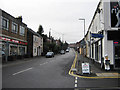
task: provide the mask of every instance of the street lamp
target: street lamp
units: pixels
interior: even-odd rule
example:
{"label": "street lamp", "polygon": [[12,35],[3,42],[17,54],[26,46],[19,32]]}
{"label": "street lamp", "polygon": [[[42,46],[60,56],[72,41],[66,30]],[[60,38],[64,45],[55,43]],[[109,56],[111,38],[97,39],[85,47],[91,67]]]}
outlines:
{"label": "street lamp", "polygon": [[83,41],[84,39],[83,48],[83,54],[84,56],[84,51],[85,39],[85,19],[83,18],[79,18],[79,20],[83,20],[84,22],[84,37]]}
{"label": "street lamp", "polygon": [[83,20],[84,22],[84,38],[85,36],[85,19],[83,18],[79,18],[79,20]]}

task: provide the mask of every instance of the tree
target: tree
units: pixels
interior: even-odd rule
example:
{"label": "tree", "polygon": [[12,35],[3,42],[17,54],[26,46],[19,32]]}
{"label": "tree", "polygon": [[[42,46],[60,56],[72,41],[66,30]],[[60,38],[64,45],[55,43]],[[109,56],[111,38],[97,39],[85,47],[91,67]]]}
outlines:
{"label": "tree", "polygon": [[42,37],[42,33],[44,32],[42,25],[39,25],[39,27],[37,33],[39,33]]}

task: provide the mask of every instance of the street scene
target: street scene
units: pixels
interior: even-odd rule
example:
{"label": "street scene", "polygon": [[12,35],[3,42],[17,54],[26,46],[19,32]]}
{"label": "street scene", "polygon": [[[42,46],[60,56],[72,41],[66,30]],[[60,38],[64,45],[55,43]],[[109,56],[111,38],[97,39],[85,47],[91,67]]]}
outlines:
{"label": "street scene", "polygon": [[[42,57],[38,58],[38,57],[31,60],[25,60],[17,62],[10,63],[5,65],[3,65],[3,88],[56,88],[66,88],[70,89],[69,88],[74,90],[76,83],[76,81],[78,86],[77,85],[78,90],[85,89],[85,90],[88,89],[92,90],[99,88],[110,89],[108,90],[118,89],[119,85],[118,78],[114,78],[114,75],[113,78],[109,78],[109,75],[106,74],[107,76],[107,79],[105,75],[104,78],[97,78],[93,76],[87,76],[89,77],[88,79],[86,75],[86,78],[78,77],[80,76],[81,75],[75,74],[79,76],[76,76],[69,75],[69,71],[73,63],[73,61],[75,57],[75,53],[74,49],[71,49],[70,52],[62,55],[61,54],[57,55],[53,58],[48,58]],[[105,73],[105,71],[99,71],[101,70],[97,67],[96,66],[97,71],[93,69],[91,69],[97,72]],[[111,73],[117,73],[115,72],[108,72]],[[80,54],[78,58],[80,59]],[[77,77],[77,81],[76,80],[76,77]],[[93,77],[95,78],[90,78]]]}
{"label": "street scene", "polygon": [[9,1],[5,0],[1,0],[0,3],[0,89],[3,90],[36,90],[42,90],[46,89],[51,90],[109,90],[120,90],[120,0],[92,0],[88,1],[76,0],[60,0],[62,1],[54,0],[34,0],[34,2],[31,0],[18,0],[19,3],[13,0]]}

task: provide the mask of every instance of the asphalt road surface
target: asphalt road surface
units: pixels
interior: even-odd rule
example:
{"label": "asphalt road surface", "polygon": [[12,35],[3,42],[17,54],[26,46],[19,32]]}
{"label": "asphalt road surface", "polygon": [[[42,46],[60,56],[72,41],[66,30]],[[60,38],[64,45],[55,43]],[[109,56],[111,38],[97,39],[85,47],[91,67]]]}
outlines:
{"label": "asphalt road surface", "polygon": [[[2,84],[3,88],[67,88],[65,89],[70,88],[68,90],[70,90],[71,87],[74,90],[74,89],[79,90],[99,90],[101,88],[109,88],[108,90],[111,88],[118,88],[119,86],[119,84],[118,79],[89,79],[77,78],[69,75],[69,73],[68,73],[71,67],[75,57],[75,52],[72,48],[70,51],[71,52],[61,55],[59,54],[54,56],[56,57],[52,58],[47,58],[43,57],[37,58],[33,58],[22,63],[18,63],[11,65],[10,65],[3,67],[2,72]],[[103,90],[105,89],[101,89]]]}
{"label": "asphalt road surface", "polygon": [[53,58],[44,58],[46,57],[36,58],[34,59],[21,64],[11,65],[3,68],[3,83],[3,88],[74,88],[74,77],[70,76],[68,73],[71,67],[72,63],[74,59],[75,54],[73,50],[69,51],[71,52],[61,55],[55,55],[55,57]]}

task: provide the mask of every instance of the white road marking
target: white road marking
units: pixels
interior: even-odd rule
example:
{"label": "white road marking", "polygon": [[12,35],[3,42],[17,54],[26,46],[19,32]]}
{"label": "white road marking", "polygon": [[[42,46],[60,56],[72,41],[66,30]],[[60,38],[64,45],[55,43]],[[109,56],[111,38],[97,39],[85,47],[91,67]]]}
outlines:
{"label": "white road marking", "polygon": [[44,64],[39,64],[42,65]]}
{"label": "white road marking", "polygon": [[30,70],[34,68],[29,68],[15,73],[13,74],[11,75],[16,75],[24,72]]}
{"label": "white road marking", "polygon": [[55,61],[56,60],[52,60],[41,64],[40,65],[48,64],[47,63]]}
{"label": "white road marking", "polygon": [[78,84],[77,79],[79,78],[75,77],[75,88],[77,88],[77,82]]}
{"label": "white road marking", "polygon": [[75,84],[77,84],[77,80],[75,80]]}
{"label": "white road marking", "polygon": [[77,84],[75,84],[75,88],[77,88]]}
{"label": "white road marking", "polygon": [[78,78],[79,77],[75,77],[76,81]]}

